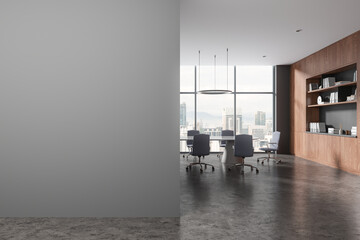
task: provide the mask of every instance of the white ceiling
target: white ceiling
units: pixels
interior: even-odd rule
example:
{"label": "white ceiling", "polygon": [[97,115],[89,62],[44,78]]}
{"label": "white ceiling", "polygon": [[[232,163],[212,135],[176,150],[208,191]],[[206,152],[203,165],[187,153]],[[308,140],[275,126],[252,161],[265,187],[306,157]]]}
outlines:
{"label": "white ceiling", "polygon": [[[229,65],[267,65],[290,64],[299,60],[355,32],[360,30],[360,0],[180,0],[181,4],[181,65],[194,65],[198,63],[198,50],[201,50],[201,64],[213,64],[213,55],[217,53],[217,64],[226,66],[226,48],[229,48]],[[296,29],[303,29],[301,33],[296,33]],[[268,56],[263,59],[263,55]]]}

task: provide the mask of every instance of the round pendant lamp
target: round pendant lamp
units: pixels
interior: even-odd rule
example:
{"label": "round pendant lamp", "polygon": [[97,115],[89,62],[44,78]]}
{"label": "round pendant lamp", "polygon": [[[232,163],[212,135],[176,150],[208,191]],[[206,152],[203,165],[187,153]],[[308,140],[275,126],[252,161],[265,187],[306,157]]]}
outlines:
{"label": "round pendant lamp", "polygon": [[216,55],[214,55],[214,89],[209,89],[201,90],[200,79],[200,50],[199,53],[199,89],[198,93],[201,94],[207,94],[212,95],[225,94],[232,93],[232,91],[230,90],[228,90],[228,48],[227,51],[227,89],[216,89]]}

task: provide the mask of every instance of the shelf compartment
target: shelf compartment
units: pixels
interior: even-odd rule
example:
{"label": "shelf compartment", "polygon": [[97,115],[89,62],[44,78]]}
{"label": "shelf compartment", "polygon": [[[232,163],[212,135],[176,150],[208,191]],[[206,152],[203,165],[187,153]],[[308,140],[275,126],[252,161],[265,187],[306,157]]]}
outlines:
{"label": "shelf compartment", "polygon": [[340,87],[350,86],[354,86],[357,85],[357,82],[351,82],[349,83],[341,84],[330,87],[319,89],[311,91],[308,91],[308,93],[316,93],[329,91]]}
{"label": "shelf compartment", "polygon": [[334,103],[318,104],[312,105],[308,105],[308,108],[312,108],[323,107],[337,105],[348,104],[352,104],[356,103],[356,100],[352,101],[346,101]]}

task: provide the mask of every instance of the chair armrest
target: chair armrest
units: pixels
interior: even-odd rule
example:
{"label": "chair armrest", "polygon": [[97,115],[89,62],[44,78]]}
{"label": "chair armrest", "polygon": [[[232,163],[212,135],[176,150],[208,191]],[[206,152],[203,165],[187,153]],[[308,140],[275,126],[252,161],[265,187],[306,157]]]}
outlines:
{"label": "chair armrest", "polygon": [[270,147],[270,145],[273,144],[279,144],[275,142],[268,142],[267,145],[269,149]]}

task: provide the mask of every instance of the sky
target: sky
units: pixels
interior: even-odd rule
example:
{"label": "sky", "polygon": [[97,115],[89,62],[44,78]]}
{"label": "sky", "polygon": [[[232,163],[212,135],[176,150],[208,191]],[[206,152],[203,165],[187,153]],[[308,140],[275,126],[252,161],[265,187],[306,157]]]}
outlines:
{"label": "sky", "polygon": [[[273,66],[236,66],[237,92],[252,92],[256,91],[261,92],[272,92],[273,78]],[[236,99],[237,109],[241,109],[243,116],[254,115],[256,111],[263,111],[267,113],[267,117],[272,114],[273,103],[272,94],[237,94]],[[199,94],[197,100],[197,111],[207,113],[216,116],[221,116],[223,108],[229,107],[233,109],[234,103],[234,94],[216,95],[205,95]],[[194,66],[181,66],[180,89],[181,92],[194,92],[195,84],[194,80],[195,76]],[[212,88],[214,87],[214,66],[205,66],[201,67],[200,76],[200,86],[201,90]],[[227,75],[226,66],[216,66],[216,76],[217,74],[216,85],[217,89],[227,89]],[[186,102],[187,110],[190,111],[194,108],[194,96],[183,94],[180,98],[180,102]],[[229,89],[234,90],[234,67],[229,67]]]}

